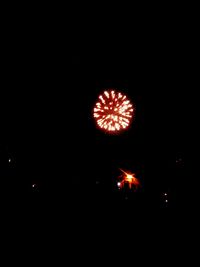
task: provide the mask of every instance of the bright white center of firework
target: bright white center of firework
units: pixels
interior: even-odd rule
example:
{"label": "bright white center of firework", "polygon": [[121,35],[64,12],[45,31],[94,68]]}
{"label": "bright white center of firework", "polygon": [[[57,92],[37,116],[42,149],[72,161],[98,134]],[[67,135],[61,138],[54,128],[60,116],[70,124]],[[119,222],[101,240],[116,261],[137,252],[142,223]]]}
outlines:
{"label": "bright white center of firework", "polygon": [[130,119],[132,118],[133,112],[134,110],[132,105],[125,95],[122,94],[113,90],[111,91],[106,91],[101,95],[99,97],[99,102],[97,102],[94,108],[94,112],[93,115],[96,120],[99,127],[105,130],[110,131],[118,131],[122,129],[124,129],[128,127],[130,123]]}

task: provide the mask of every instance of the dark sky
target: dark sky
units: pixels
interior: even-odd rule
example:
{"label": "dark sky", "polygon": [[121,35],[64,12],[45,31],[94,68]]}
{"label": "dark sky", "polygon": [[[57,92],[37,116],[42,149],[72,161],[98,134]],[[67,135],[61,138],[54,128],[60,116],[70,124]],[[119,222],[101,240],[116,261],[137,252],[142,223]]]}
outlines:
{"label": "dark sky", "polygon": [[[2,146],[16,154],[18,181],[27,187],[34,181],[47,191],[63,192],[63,187],[70,191],[83,189],[90,193],[96,190],[96,180],[101,181],[104,191],[109,190],[115,175],[119,175],[118,168],[123,168],[135,171],[142,182],[147,193],[153,192],[158,194],[164,190],[176,191],[179,185],[179,181],[175,174],[176,170],[175,162],[177,157],[183,156],[185,108],[186,89],[190,79],[190,74],[187,70],[188,62],[187,55],[183,56],[184,50],[181,40],[181,31],[177,35],[175,28],[172,33],[164,27],[151,28],[146,24],[141,24],[135,29],[120,29],[108,28],[101,31],[95,27],[94,33],[81,30],[66,34],[60,29],[34,31],[32,27],[28,28],[24,31],[13,34],[13,38],[6,39],[3,52],[2,71],[2,86],[3,90],[1,99],[2,129]],[[111,136],[102,132],[96,128],[92,115],[92,109],[99,94],[106,88],[114,88],[125,93],[132,100],[136,107],[135,117],[129,130],[115,136]]]}
{"label": "dark sky", "polygon": [[[69,261],[71,254],[75,259],[98,261],[105,255],[117,260],[122,256],[123,260],[149,259],[165,261],[170,258],[170,254],[177,255],[178,248],[188,247],[187,237],[196,236],[195,228],[197,212],[198,191],[196,195],[198,174],[194,173],[193,168],[186,170],[189,158],[198,159],[192,149],[197,150],[193,126],[199,126],[194,117],[198,103],[194,91],[198,88],[194,81],[198,65],[197,54],[195,50],[199,30],[195,30],[195,16],[189,14],[188,7],[183,11],[183,5],[157,5],[142,3],[139,9],[132,2],[129,7],[121,3],[117,8],[117,2],[109,6],[108,1],[104,6],[95,2],[94,6],[75,2],[73,7],[68,6],[56,8],[55,4],[25,5],[21,6],[17,2],[17,8],[9,3],[9,7],[1,11],[0,88],[0,192],[2,229],[9,241],[9,253],[12,246],[14,250],[24,244],[31,254],[30,260],[37,259],[38,254],[45,255],[45,261],[59,251],[56,261],[64,254],[64,259]],[[135,117],[129,129],[118,135],[108,135],[96,128],[92,115],[92,110],[98,96],[103,89],[114,88],[126,94],[136,106]],[[120,192],[116,187],[116,178],[121,174],[119,168],[135,172],[142,185],[135,193],[126,189]],[[44,254],[47,247],[48,255]]]}

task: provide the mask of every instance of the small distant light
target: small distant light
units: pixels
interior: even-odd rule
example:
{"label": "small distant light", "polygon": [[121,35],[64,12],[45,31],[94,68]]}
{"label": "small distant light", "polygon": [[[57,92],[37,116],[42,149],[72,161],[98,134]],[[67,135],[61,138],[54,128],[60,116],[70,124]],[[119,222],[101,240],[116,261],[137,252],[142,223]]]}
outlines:
{"label": "small distant light", "polygon": [[9,158],[8,162],[11,163],[11,158]]}
{"label": "small distant light", "polygon": [[165,196],[167,196],[167,193],[164,193]]}
{"label": "small distant light", "polygon": [[167,203],[168,201],[166,198],[165,202]]}
{"label": "small distant light", "polygon": [[32,184],[32,188],[35,188],[36,186],[36,184]]}
{"label": "small distant light", "polygon": [[121,185],[120,181],[119,183],[118,181],[117,186],[120,187]]}

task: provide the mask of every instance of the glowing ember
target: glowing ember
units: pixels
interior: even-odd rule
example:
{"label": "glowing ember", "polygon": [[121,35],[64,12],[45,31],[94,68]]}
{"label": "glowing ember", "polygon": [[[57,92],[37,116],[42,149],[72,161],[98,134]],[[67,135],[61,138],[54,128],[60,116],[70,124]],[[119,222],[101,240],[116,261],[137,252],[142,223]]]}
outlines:
{"label": "glowing ember", "polygon": [[117,184],[119,188],[123,188],[125,184],[128,184],[130,189],[132,189],[132,187],[133,187],[137,188],[139,185],[140,184],[138,180],[135,176],[136,175],[127,173],[121,169],[120,169],[123,173],[124,175],[121,176],[121,181],[117,183]]}
{"label": "glowing ember", "polygon": [[93,113],[94,118],[95,118],[98,125],[101,129],[111,132],[119,131],[127,128],[130,124],[131,118],[132,120],[134,110],[133,106],[127,98],[127,97],[119,92],[115,92],[114,90],[108,90],[103,93],[103,94],[99,96],[99,102],[97,102],[94,108]]}

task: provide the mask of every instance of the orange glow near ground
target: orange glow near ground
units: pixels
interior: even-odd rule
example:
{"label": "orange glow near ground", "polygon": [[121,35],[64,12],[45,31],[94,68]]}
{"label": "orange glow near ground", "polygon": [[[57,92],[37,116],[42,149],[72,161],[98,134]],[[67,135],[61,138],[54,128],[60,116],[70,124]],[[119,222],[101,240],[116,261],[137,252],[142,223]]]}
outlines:
{"label": "orange glow near ground", "polygon": [[121,169],[120,169],[123,173],[122,179],[121,182],[118,182],[118,186],[119,188],[123,188],[125,183],[127,183],[128,184],[130,189],[134,187],[137,188],[139,184],[140,184],[138,179],[135,176],[135,174],[126,173],[126,172]]}

